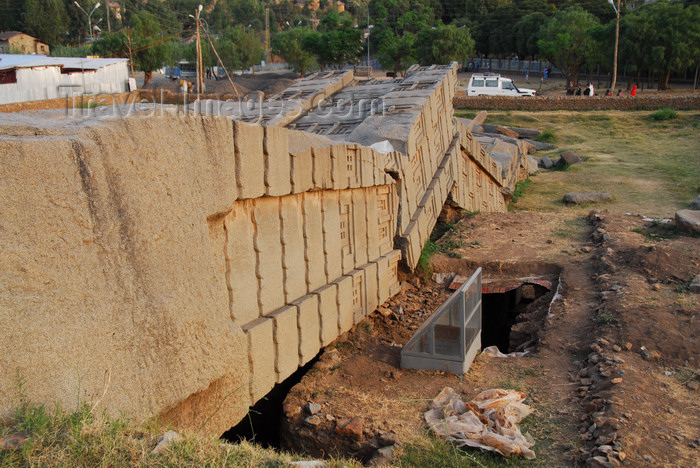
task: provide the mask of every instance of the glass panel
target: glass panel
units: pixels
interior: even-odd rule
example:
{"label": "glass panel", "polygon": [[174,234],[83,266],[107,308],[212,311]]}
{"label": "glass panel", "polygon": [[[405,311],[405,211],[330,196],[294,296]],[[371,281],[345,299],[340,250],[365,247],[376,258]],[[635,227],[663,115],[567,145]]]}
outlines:
{"label": "glass panel", "polygon": [[486,87],[493,87],[497,88],[498,86],[498,80],[486,80],[485,85],[486,83]]}
{"label": "glass panel", "polygon": [[481,329],[481,309],[479,308],[467,318],[465,325],[465,349],[468,349],[476,336]]}
{"label": "glass panel", "polygon": [[446,308],[441,316],[433,326],[434,330],[435,344],[435,353],[440,355],[461,357],[463,352],[461,330],[462,326],[460,314],[460,300],[455,300]]}
{"label": "glass panel", "polygon": [[484,80],[482,79],[474,79],[472,82],[472,87],[483,87],[484,85]]}
{"label": "glass panel", "polygon": [[417,337],[414,343],[406,347],[405,351],[409,353],[413,353],[432,354],[432,329],[427,327],[421,335]]}

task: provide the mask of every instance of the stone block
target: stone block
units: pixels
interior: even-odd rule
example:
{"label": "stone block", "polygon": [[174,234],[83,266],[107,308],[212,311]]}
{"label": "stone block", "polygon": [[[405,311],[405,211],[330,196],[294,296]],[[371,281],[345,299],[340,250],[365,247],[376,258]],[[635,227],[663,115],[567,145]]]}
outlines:
{"label": "stone block", "polygon": [[300,193],[310,191],[313,187],[313,162],[312,151],[310,148],[292,155],[291,159],[292,189],[292,193]]}
{"label": "stone block", "polygon": [[298,312],[299,348],[299,366],[303,366],[317,355],[320,348],[320,320],[318,310],[318,296],[313,294],[308,294],[297,300],[292,305],[296,307]]}
{"label": "stone block", "polygon": [[226,237],[225,255],[226,259],[226,277],[229,294],[229,303],[231,316],[234,322],[243,325],[259,317],[260,309],[258,298],[257,257],[254,245],[254,232],[252,218],[252,200],[234,202],[232,210],[224,218]]}
{"label": "stone block", "polygon": [[323,223],[323,236],[324,242],[323,246],[325,261],[325,270],[327,281],[332,281],[338,278],[342,275],[342,252],[340,222],[340,191],[324,191],[322,197]]}
{"label": "stone block", "polygon": [[[331,176],[332,184],[331,188],[335,190],[339,190],[347,187],[346,185],[342,186],[341,178],[340,173],[340,166],[341,162],[345,161],[346,154],[345,153],[345,147],[340,145],[330,147],[331,161]],[[343,182],[346,183],[347,179]]]}
{"label": "stone block", "polygon": [[317,189],[333,189],[332,170],[332,166],[331,147],[324,147],[322,148],[313,148],[312,152],[313,156],[313,186]]}
{"label": "stone block", "polygon": [[273,338],[275,346],[275,363],[276,383],[280,383],[297,370],[299,363],[299,347],[298,310],[296,306],[288,305],[274,311],[268,316],[273,322]]}
{"label": "stone block", "polygon": [[332,283],[331,284],[322,286],[313,292],[318,296],[319,306],[320,328],[320,341],[322,347],[326,346],[338,337],[338,320],[339,312],[337,298],[337,288],[336,284]]}
{"label": "stone block", "polygon": [[366,293],[365,272],[359,269],[357,270],[353,270],[346,275],[352,279],[352,316],[353,324],[359,323],[366,315]]}
{"label": "stone block", "polygon": [[364,273],[365,280],[366,302],[365,312],[364,315],[368,315],[374,311],[379,305],[379,294],[378,289],[379,285],[378,272],[378,268],[377,264],[372,262],[364,265],[360,268]]}
{"label": "stone block", "polygon": [[366,187],[375,186],[374,175],[375,162],[374,159],[374,152],[370,147],[361,146],[359,151],[361,172],[361,186]]}
{"label": "stone block", "polygon": [[280,241],[280,198],[274,197],[262,197],[254,200],[253,222],[255,227],[255,248],[258,258],[257,274],[260,282],[260,290],[258,298],[261,314],[264,315],[285,304],[284,287],[284,278],[282,260],[282,245]]}
{"label": "stone block", "polygon": [[271,352],[274,348],[273,330],[274,324],[273,320],[265,317],[261,317],[248,324],[243,328],[248,340],[248,357],[250,369],[250,392],[252,401],[257,401],[264,396],[272,389],[276,382],[275,358],[275,353]]}
{"label": "stone block", "polygon": [[675,221],[677,226],[680,230],[692,233],[700,233],[700,211],[694,210],[689,210],[680,210],[675,213]]}
{"label": "stone block", "polygon": [[338,331],[340,335],[351,329],[354,323],[353,304],[353,276],[343,276],[333,282],[337,288],[338,322]]}
{"label": "stone block", "polygon": [[261,126],[244,123],[239,121],[234,121],[234,142],[236,162],[236,182],[238,189],[238,195],[239,199],[246,198],[255,198],[260,197],[265,194],[266,189],[265,184],[265,159],[263,156],[263,148],[264,132]]}
{"label": "stone block", "polygon": [[367,216],[365,194],[367,190],[352,190],[353,217],[354,243],[354,254],[355,266],[366,264],[369,260],[368,256],[367,221]]}
{"label": "stone block", "polygon": [[270,126],[264,128],[264,135],[265,171],[264,176],[265,188],[265,194],[269,196],[283,196],[291,193],[291,158],[289,152],[288,131],[280,127]]}
{"label": "stone block", "polygon": [[281,240],[283,253],[282,262],[284,277],[284,291],[285,303],[289,303],[307,293],[304,233],[304,227],[301,203],[301,195],[294,195],[280,198]]}
{"label": "stone block", "polygon": [[305,276],[307,287],[307,292],[311,292],[323,285],[327,282],[325,271],[325,257],[323,247],[324,238],[323,237],[322,214],[321,192],[311,192],[303,194],[304,232],[304,240],[306,272]]}
{"label": "stone block", "polygon": [[369,260],[374,260],[380,256],[380,240],[378,206],[378,187],[371,187],[364,190],[366,201],[367,236],[368,240],[367,245],[367,254]]}
{"label": "stone block", "polygon": [[340,192],[340,230],[341,248],[340,253],[342,264],[342,273],[346,274],[355,268],[355,259],[354,255],[355,245],[354,212],[352,198],[352,192],[349,190],[344,190]]}

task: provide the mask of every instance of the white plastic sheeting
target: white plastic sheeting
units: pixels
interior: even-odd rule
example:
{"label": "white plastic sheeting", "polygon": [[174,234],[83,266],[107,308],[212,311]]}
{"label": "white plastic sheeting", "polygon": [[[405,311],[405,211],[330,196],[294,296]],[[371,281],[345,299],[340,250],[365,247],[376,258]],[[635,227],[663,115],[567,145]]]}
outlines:
{"label": "white plastic sheeting", "polygon": [[84,94],[113,94],[127,91],[128,69],[128,59],[99,59],[34,56],[0,54],[0,70],[15,69],[16,83],[0,84],[0,104],[59,98]]}
{"label": "white plastic sheeting", "polygon": [[461,447],[467,446],[489,451],[494,451],[503,455],[519,454],[529,460],[535,459],[535,453],[530,449],[536,444],[529,434],[522,434],[517,424],[532,412],[529,406],[522,403],[526,397],[522,392],[511,390],[493,389],[482,392],[466,405],[451,387],[445,387],[431,403],[430,408],[424,415],[426,421],[435,433]]}

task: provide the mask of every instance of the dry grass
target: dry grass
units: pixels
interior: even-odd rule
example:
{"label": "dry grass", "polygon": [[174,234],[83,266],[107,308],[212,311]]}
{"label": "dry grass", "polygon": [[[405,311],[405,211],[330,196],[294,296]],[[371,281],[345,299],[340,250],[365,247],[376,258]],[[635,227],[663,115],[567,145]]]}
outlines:
{"label": "dry grass", "polygon": [[700,191],[700,114],[696,111],[678,111],[678,118],[668,121],[654,121],[650,119],[651,111],[626,112],[618,111],[603,111],[581,112],[556,111],[552,112],[490,112],[487,122],[552,130],[556,136],[556,149],[536,154],[556,159],[563,150],[574,150],[586,161],[563,171],[549,171],[536,176],[526,192],[518,201],[514,208],[534,211],[587,210],[591,207],[567,208],[562,203],[562,195],[568,192],[610,192],[616,200],[604,207],[617,211],[657,217],[672,217],[675,211],[684,208]]}

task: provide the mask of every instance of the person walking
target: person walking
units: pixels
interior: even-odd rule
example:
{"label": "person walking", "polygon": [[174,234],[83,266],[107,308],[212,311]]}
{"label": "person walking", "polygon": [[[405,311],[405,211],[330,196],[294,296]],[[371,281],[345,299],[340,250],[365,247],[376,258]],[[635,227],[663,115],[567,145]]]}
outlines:
{"label": "person walking", "polygon": [[592,82],[589,82],[588,88],[589,92],[589,96],[594,96],[594,88]]}
{"label": "person walking", "polygon": [[637,95],[637,90],[638,86],[635,84],[630,92],[630,95],[634,97]]}

